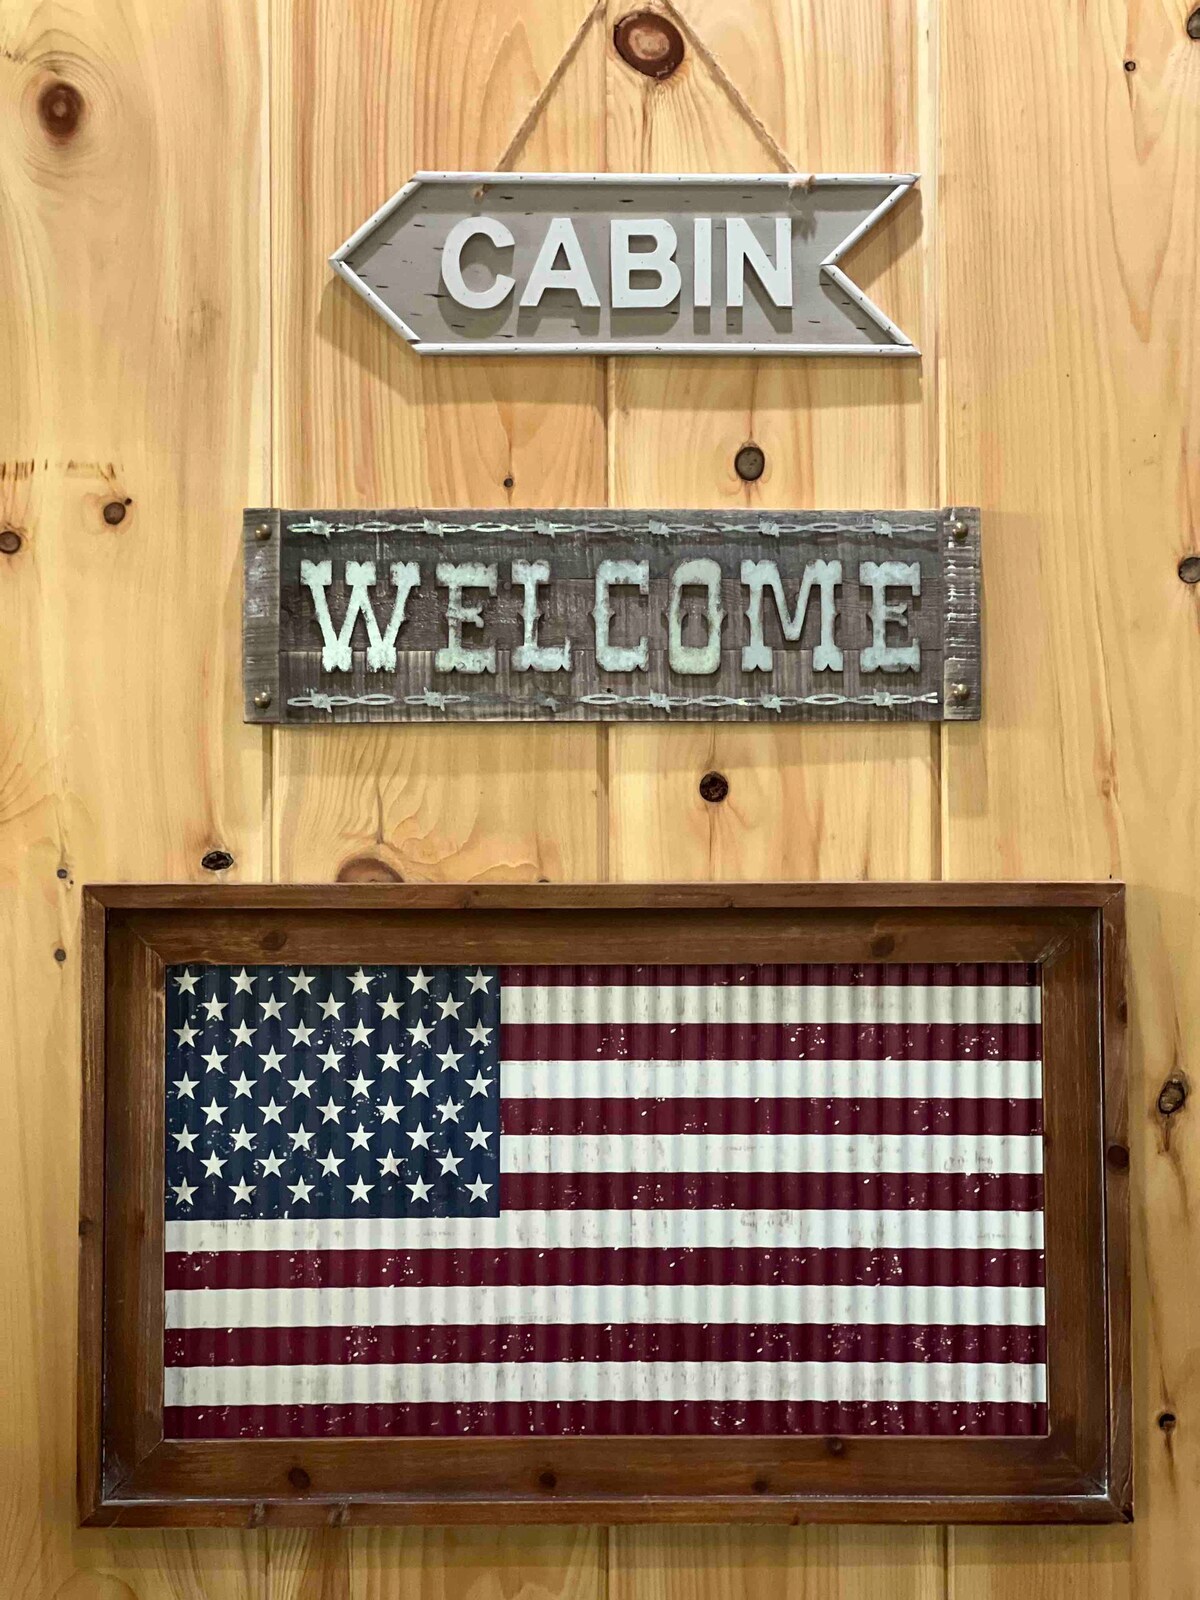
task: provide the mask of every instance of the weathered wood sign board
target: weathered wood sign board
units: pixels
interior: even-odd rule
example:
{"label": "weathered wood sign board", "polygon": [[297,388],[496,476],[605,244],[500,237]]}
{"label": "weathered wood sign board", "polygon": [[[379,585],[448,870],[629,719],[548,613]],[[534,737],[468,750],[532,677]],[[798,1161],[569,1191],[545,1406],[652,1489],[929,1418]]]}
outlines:
{"label": "weathered wood sign board", "polygon": [[973,508],[902,512],[424,511],[248,510],[245,515],[244,672],[247,721],[294,724],[414,721],[929,721],[980,716],[979,517]]}
{"label": "weathered wood sign board", "polygon": [[846,274],[841,259],[917,182],[916,174],[711,175],[666,177],[634,174],[523,174],[491,173],[418,173],[330,258],[334,269],[421,353],[752,353],[909,356],[919,354],[912,342]]}

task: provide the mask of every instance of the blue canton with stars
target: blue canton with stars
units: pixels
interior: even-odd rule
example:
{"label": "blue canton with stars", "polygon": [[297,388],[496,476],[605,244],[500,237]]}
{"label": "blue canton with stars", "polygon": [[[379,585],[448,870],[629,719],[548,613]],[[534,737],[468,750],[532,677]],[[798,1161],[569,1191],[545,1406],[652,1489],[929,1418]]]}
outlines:
{"label": "blue canton with stars", "polygon": [[500,979],[498,970],[461,967],[233,966],[196,964],[167,968],[166,986],[166,1219],[497,1216],[500,1209]]}

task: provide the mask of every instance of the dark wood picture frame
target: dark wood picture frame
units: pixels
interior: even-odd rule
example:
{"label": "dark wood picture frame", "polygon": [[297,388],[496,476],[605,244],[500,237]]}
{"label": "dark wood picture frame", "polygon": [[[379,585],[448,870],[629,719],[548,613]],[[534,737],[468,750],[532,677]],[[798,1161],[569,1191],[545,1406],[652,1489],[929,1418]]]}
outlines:
{"label": "dark wood picture frame", "polygon": [[[85,888],[78,1486],[80,1521],[89,1526],[689,1521],[1112,1522],[1132,1517],[1123,887],[1113,884],[855,884],[598,886],[121,886]],[[490,962],[672,961],[1035,961],[1042,967],[1043,1003],[1049,1433],[1039,1437],[779,1437],[166,1440],[163,1436],[163,970],[169,962],[325,962],[416,959]]]}

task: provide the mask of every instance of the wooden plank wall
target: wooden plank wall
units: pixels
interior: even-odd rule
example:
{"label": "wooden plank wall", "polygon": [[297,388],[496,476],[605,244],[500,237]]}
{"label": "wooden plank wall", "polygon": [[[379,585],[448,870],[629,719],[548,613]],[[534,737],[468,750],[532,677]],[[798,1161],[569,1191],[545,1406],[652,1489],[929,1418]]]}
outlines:
{"label": "wooden plank wall", "polygon": [[[1200,1591],[1199,1159],[1190,1109],[1158,1111],[1161,1084],[1195,1075],[1200,1039],[1196,773],[1200,706],[1200,589],[1179,582],[1176,563],[1200,544],[1196,354],[1200,48],[1185,32],[1186,0],[678,0],[693,38],[682,71],[662,85],[634,76],[607,46],[619,4],[596,18],[515,162],[524,168],[757,169],[773,159],[734,101],[741,94],[798,168],[920,168],[922,191],[858,257],[858,276],[923,344],[921,363],[418,361],[323,266],[326,253],[417,166],[488,166],[498,158],[587,13],[583,0],[0,0],[0,526],[21,540],[0,556],[0,923],[0,1100],[7,1218],[0,1232],[0,1595],[6,1600],[743,1600],[899,1595],[902,1600],[1189,1600]],[[1137,1525],[1092,1531],[686,1529],[78,1534],[72,1526],[78,888],[87,879],[199,879],[212,848],[234,855],[227,877],[356,880],[1121,875],[1132,885]],[[238,520],[244,503],[921,505],[954,499],[986,507],[987,700],[982,724],[930,729],[490,728],[258,733],[238,721]],[[767,451],[767,474],[745,487],[731,461],[750,437]],[[711,766],[730,776],[729,799],[711,807],[696,787]]]}

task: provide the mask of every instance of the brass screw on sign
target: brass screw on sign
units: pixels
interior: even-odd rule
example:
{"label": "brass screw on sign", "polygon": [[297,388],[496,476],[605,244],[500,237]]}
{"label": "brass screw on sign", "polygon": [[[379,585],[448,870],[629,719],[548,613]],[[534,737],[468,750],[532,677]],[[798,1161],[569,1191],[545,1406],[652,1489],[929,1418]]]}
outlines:
{"label": "brass screw on sign", "polygon": [[669,77],[682,63],[685,49],[682,35],[674,23],[661,14],[649,10],[627,14],[616,23],[613,35],[614,45],[621,58],[635,70],[646,76],[659,80]]}
{"label": "brass screw on sign", "polygon": [[272,695],[269,690],[263,689],[255,693],[253,703],[258,709],[268,709],[272,702]]}
{"label": "brass screw on sign", "polygon": [[951,687],[951,697],[955,702],[960,703],[967,701],[970,697],[971,692],[970,685],[964,682],[955,682]]}

